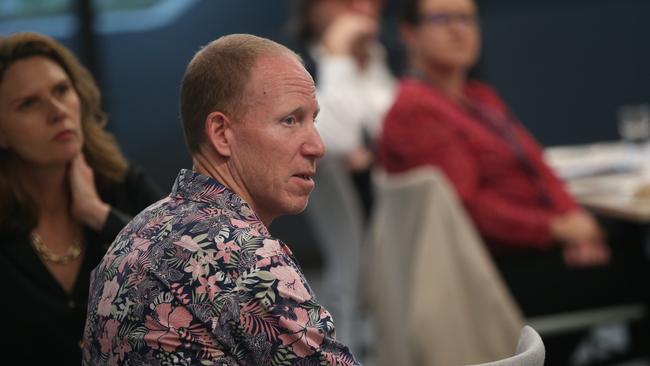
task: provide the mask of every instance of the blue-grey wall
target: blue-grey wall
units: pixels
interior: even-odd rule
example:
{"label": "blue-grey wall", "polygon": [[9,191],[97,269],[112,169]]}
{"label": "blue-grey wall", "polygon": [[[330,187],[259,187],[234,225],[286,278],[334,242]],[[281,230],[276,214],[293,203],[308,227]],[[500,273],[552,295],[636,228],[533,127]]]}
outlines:
{"label": "blue-grey wall", "polygon": [[179,84],[186,65],[199,47],[222,35],[233,33],[255,33],[284,43],[286,37],[283,26],[286,10],[279,1],[247,0],[246,2],[222,1],[201,1],[168,27],[141,33],[127,33],[105,36],[101,40],[103,89],[109,103],[113,129],[126,153],[141,164],[165,187],[170,186],[180,167],[192,167],[184,145],[179,119],[178,98]]}
{"label": "blue-grey wall", "polygon": [[[650,102],[650,1],[644,0],[480,0],[484,45],[478,74],[497,88],[519,118],[544,145],[579,143],[617,139],[615,111],[620,104]],[[179,169],[191,165],[185,149],[178,116],[178,85],[187,63],[200,46],[224,34],[239,32],[253,33],[286,43],[289,39],[285,30],[290,0],[199,0],[168,25],[145,31],[103,33],[97,36],[95,45],[100,61],[96,69],[111,120],[110,127],[131,161],[144,167],[164,189],[168,189]],[[313,238],[302,219],[287,218],[274,224],[283,239],[295,245],[303,258],[313,256]],[[385,32],[383,36],[392,48],[399,45],[395,16],[398,0],[387,0]],[[76,52],[80,51],[80,36],[58,37]],[[6,28],[0,21],[0,34]]]}
{"label": "blue-grey wall", "polygon": [[[579,143],[618,138],[615,111],[621,104],[650,102],[650,0],[480,0],[484,45],[482,58],[478,68],[479,75],[497,88],[519,118],[544,145]],[[110,129],[115,132],[121,145],[131,160],[145,167],[161,186],[169,187],[179,167],[188,167],[190,163],[184,147],[178,116],[178,84],[187,63],[200,46],[221,35],[236,32],[254,33],[285,43],[290,42],[285,28],[291,1],[248,0],[244,2],[229,0],[199,0],[170,24],[146,31],[107,33],[97,35],[95,44],[100,62],[96,69],[111,119]],[[399,0],[387,0],[386,25],[383,37],[393,46],[398,46],[399,40],[395,19]],[[64,43],[76,52],[80,51],[79,36],[61,37]]]}
{"label": "blue-grey wall", "polygon": [[550,145],[588,142],[617,139],[616,108],[625,103],[650,103],[650,1],[638,0],[529,0],[525,1],[490,0],[482,2],[484,45],[483,57],[479,69],[480,74],[497,88],[519,118],[543,144]]}

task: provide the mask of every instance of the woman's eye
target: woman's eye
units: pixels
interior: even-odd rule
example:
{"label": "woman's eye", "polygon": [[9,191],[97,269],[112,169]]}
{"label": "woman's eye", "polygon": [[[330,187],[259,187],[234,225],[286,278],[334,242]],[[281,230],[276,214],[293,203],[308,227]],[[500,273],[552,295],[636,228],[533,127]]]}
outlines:
{"label": "woman's eye", "polygon": [[32,106],[36,103],[36,99],[34,98],[27,98],[18,104],[18,109],[20,110],[24,110],[31,107]]}
{"label": "woman's eye", "polygon": [[64,95],[70,88],[70,86],[66,83],[64,84],[60,84],[55,87],[55,90],[54,90],[57,95]]}

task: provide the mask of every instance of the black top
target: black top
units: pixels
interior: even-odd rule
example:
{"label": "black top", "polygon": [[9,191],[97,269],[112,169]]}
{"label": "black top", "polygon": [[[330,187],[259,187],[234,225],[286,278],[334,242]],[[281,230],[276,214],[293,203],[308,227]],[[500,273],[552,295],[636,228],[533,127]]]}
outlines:
{"label": "black top", "polygon": [[86,314],[90,273],[100,261],[110,243],[131,218],[150,204],[159,199],[162,195],[155,185],[137,169],[130,168],[124,181],[99,194],[103,201],[112,206],[106,224],[100,233],[87,228],[84,231],[86,248],[79,273],[72,294],[67,294],[50,273],[32,248],[28,236],[17,237],[0,228],[0,277],[2,281],[2,300],[0,300],[0,313],[3,318],[5,336],[1,348],[5,357],[17,360],[20,365],[40,364],[79,365],[81,361],[81,350],[79,346],[82,336]]}

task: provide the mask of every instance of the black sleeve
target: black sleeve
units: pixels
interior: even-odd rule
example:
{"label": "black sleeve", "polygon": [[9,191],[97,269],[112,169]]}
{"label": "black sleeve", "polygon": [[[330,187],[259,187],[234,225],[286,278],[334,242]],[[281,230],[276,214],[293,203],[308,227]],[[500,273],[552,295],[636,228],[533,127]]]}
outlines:
{"label": "black sleeve", "polygon": [[150,178],[145,175],[139,168],[130,166],[128,171],[123,181],[104,192],[100,192],[101,198],[112,207],[111,208],[104,227],[97,234],[101,243],[105,246],[109,245],[126,224],[135,216],[146,207],[162,198],[163,194]]}

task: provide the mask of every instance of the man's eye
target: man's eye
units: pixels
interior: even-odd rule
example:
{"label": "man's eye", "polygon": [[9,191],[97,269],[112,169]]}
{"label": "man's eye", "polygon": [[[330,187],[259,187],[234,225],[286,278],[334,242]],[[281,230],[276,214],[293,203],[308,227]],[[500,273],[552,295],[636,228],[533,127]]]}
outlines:
{"label": "man's eye", "polygon": [[293,125],[297,123],[298,122],[296,118],[293,116],[288,116],[282,120],[282,124],[283,123],[287,125]]}

